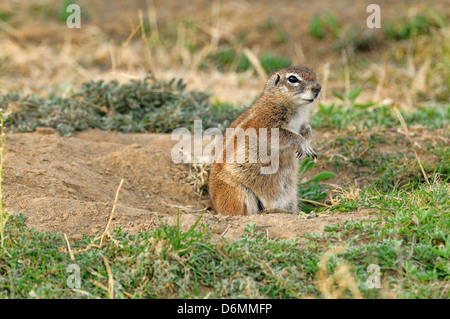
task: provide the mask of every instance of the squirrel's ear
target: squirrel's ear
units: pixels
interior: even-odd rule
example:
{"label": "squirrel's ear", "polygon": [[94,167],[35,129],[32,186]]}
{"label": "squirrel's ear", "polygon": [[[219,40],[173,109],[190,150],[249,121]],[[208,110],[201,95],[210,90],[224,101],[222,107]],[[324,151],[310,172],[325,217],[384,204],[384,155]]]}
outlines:
{"label": "squirrel's ear", "polygon": [[275,77],[274,85],[276,86],[279,82],[280,80],[280,75],[278,74],[276,74]]}
{"label": "squirrel's ear", "polygon": [[279,74],[275,74],[271,76],[266,83],[265,88],[266,89],[272,90],[273,89],[277,86],[281,78]]}

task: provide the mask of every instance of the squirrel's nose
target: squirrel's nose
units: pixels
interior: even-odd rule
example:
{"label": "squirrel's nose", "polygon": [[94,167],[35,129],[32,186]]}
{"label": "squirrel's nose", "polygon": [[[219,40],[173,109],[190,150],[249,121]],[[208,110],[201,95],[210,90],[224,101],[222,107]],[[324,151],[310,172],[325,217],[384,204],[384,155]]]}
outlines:
{"label": "squirrel's nose", "polygon": [[321,90],[322,86],[318,83],[316,83],[316,84],[312,89],[313,92],[315,93],[319,93]]}
{"label": "squirrel's nose", "polygon": [[318,97],[321,89],[322,89],[322,85],[321,85],[318,83],[317,82],[315,86],[311,88],[311,90],[314,94],[315,97],[314,98]]}

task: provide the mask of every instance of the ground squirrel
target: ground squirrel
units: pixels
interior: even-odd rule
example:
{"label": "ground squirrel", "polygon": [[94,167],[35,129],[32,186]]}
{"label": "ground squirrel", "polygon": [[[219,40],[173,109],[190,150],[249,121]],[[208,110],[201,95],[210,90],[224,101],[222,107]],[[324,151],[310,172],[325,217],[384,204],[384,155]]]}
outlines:
{"label": "ground squirrel", "polygon": [[[243,146],[238,145],[235,138],[228,140],[228,131],[222,142],[223,147],[222,155],[226,156],[227,150],[233,152],[233,160],[239,148],[244,149],[245,157],[244,162],[212,162],[209,182],[209,191],[215,212],[226,215],[250,215],[263,213],[296,213],[298,208],[297,188],[298,178],[298,157],[304,155],[315,158],[316,154],[310,145],[312,132],[309,121],[312,102],[319,97],[321,86],[317,81],[315,73],[307,67],[299,66],[281,69],[272,74],[266,83],[263,92],[253,106],[244,112],[230,125],[229,129],[252,130],[256,132],[258,143],[263,139],[268,145],[269,150],[268,154],[277,154],[276,159],[272,158],[271,163],[263,163],[257,149],[250,147],[250,137],[244,140]],[[261,168],[271,165],[277,169],[269,174],[261,174]],[[257,152],[257,162],[249,161],[250,152]],[[270,137],[277,135],[272,132],[278,132],[277,144]],[[266,137],[262,135],[260,129],[266,129]]]}

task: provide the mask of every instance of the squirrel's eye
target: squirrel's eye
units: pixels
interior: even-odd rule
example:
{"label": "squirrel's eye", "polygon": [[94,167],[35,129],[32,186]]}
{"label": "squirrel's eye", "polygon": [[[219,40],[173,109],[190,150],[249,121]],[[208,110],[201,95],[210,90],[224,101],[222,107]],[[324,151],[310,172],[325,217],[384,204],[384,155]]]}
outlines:
{"label": "squirrel's eye", "polygon": [[289,76],[288,81],[292,83],[298,83],[299,81],[299,80],[297,77],[293,76]]}

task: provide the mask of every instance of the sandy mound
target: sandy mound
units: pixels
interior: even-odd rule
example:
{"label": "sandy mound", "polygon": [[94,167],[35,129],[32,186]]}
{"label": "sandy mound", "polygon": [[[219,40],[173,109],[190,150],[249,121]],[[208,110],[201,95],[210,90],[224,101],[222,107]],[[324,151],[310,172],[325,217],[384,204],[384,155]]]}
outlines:
{"label": "sandy mound", "polygon": [[[170,141],[170,134],[121,134],[96,130],[88,130],[70,138],[61,137],[52,129],[39,129],[34,133],[8,134],[6,140],[6,159],[4,175],[4,194],[8,212],[13,213],[22,213],[28,216],[28,225],[38,230],[65,233],[73,238],[79,238],[83,235],[91,235],[102,231],[107,223],[112,207],[116,191],[121,179],[124,179],[112,227],[124,226],[125,231],[133,232],[145,230],[162,223],[175,224],[178,207],[185,207],[181,211],[181,228],[186,229],[192,225],[200,215],[200,210],[209,206],[209,200],[198,196],[187,182],[189,171],[187,165],[173,163],[170,156],[171,148],[177,141]],[[247,224],[254,223],[271,237],[286,239],[301,237],[306,232],[321,232],[326,225],[345,220],[350,217],[356,220],[371,218],[366,214],[360,213],[328,215],[324,214],[314,218],[308,218],[303,215],[271,215],[240,217],[220,216],[208,211],[202,219],[202,223],[210,224],[214,233],[232,239],[239,237]]]}

